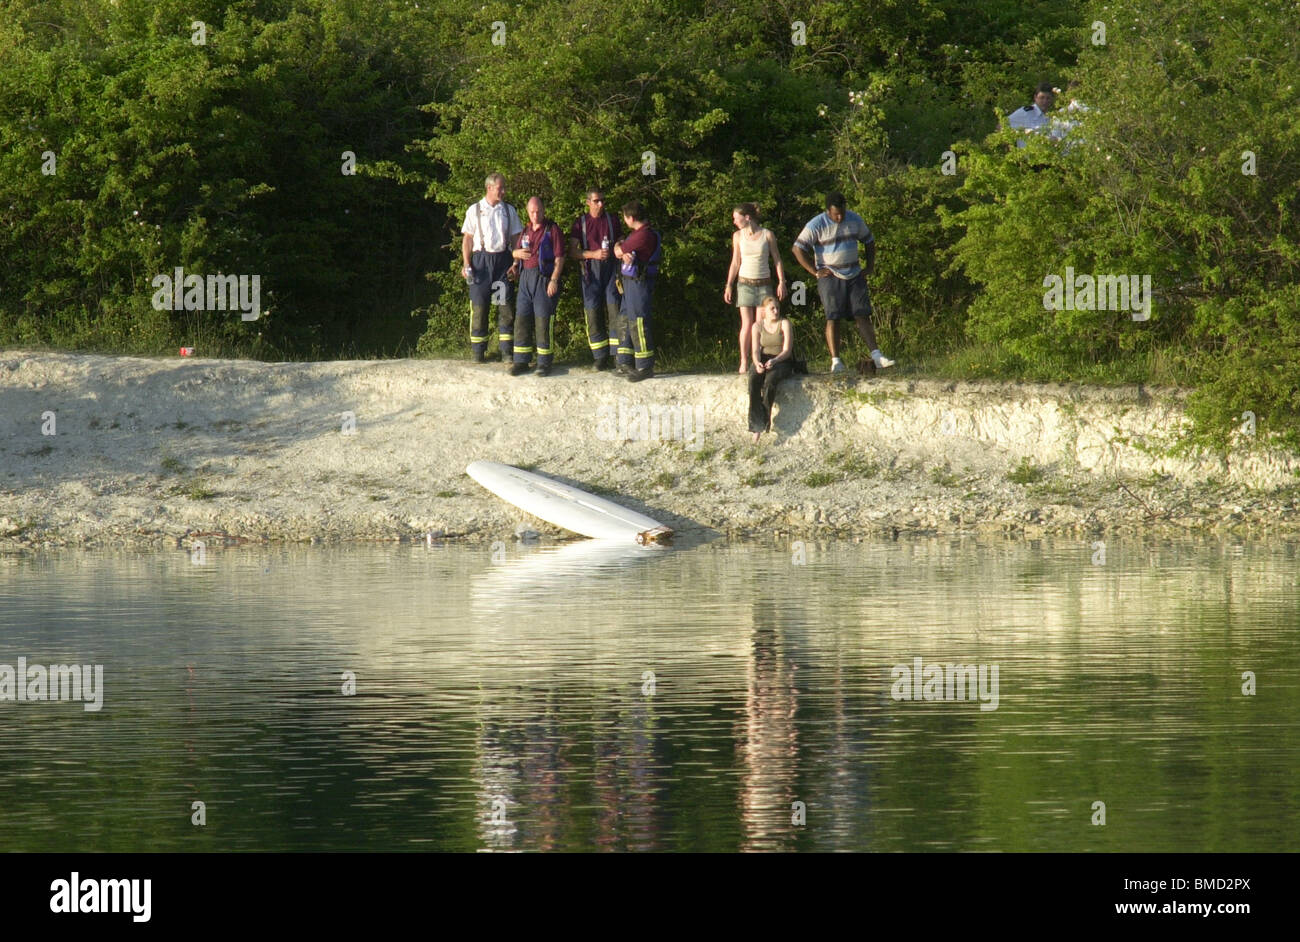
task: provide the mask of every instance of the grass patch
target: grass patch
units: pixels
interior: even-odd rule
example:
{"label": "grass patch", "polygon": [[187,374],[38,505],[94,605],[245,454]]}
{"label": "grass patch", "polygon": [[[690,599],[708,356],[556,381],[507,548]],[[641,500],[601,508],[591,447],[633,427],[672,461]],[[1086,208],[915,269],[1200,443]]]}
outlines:
{"label": "grass patch", "polygon": [[1024,485],[1032,484],[1043,480],[1046,476],[1046,470],[1034,464],[1028,458],[1022,458],[1020,463],[1007,474],[1007,479],[1013,483]]}
{"label": "grass patch", "polygon": [[459,496],[459,492],[448,490],[436,492],[436,497],[447,499]]}
{"label": "grass patch", "polygon": [[670,472],[664,471],[655,476],[650,482],[653,487],[660,489],[668,489],[674,486],[676,482],[676,476]]}
{"label": "grass patch", "polygon": [[196,478],[188,482],[177,485],[170,490],[169,494],[183,496],[195,501],[211,499],[218,496],[216,491],[211,489],[203,480]]}
{"label": "grass patch", "polygon": [[52,453],[54,449],[52,445],[47,444],[39,448],[23,453],[25,456],[38,457],[46,456]]}
{"label": "grass patch", "polygon": [[165,456],[160,463],[163,470],[174,474],[183,473],[186,469],[182,462],[172,456]]}
{"label": "grass patch", "polygon": [[880,465],[858,452],[846,449],[831,454],[827,458],[827,463],[840,468],[846,476],[868,478],[874,477],[880,473]]}
{"label": "grass patch", "polygon": [[759,471],[741,480],[742,484],[747,487],[757,487],[769,485],[777,483],[777,479],[771,475],[763,471]]}
{"label": "grass patch", "polygon": [[702,448],[695,453],[694,460],[698,463],[707,463],[717,452],[717,448]]}
{"label": "grass patch", "polygon": [[809,474],[803,480],[803,484],[808,487],[812,488],[825,486],[840,481],[841,477],[840,473],[828,471],[817,471]]}

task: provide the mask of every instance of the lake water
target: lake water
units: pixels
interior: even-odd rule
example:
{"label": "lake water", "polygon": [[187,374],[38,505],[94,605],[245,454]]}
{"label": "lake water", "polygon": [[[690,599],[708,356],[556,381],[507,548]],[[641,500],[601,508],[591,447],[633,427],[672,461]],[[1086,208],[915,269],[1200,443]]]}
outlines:
{"label": "lake water", "polygon": [[[569,545],[235,548],[155,553],[86,552],[0,557],[0,665],[102,665],[102,708],[49,699],[0,699],[0,851],[309,850],[773,850],[1292,851],[1300,828],[1300,568],[1296,544],[1043,541],[949,538],[836,544],[706,544],[666,550]],[[922,671],[914,692],[902,685],[919,663]]]}

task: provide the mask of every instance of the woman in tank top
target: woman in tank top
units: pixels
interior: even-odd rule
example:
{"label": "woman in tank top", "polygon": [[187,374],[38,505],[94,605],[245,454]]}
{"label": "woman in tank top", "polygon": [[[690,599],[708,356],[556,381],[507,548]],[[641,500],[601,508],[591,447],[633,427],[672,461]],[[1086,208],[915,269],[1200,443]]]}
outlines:
{"label": "woman in tank top", "polygon": [[759,319],[752,329],[752,353],[755,370],[749,377],[749,429],[753,434],[753,441],[757,443],[762,432],[771,429],[771,412],[778,384],[792,374],[794,365],[793,328],[789,319],[781,316],[777,300],[769,294],[761,303]]}
{"label": "woman in tank top", "polygon": [[733,252],[724,292],[724,303],[733,304],[733,282],[738,282],[735,300],[740,312],[741,322],[739,337],[740,364],[738,372],[742,374],[749,371],[748,357],[756,310],[764,297],[772,294],[772,267],[775,267],[777,279],[775,294],[780,301],[786,298],[786,284],[783,266],[775,235],[769,230],[758,225],[759,209],[754,203],[742,203],[733,208],[733,223],[738,231],[733,234]]}

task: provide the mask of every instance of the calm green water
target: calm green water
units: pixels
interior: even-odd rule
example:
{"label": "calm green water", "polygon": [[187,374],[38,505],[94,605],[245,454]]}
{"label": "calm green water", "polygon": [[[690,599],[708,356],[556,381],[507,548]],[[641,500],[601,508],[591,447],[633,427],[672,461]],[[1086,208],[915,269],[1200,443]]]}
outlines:
{"label": "calm green water", "polygon": [[[51,851],[428,849],[1294,851],[1300,827],[1300,568],[1296,545],[1108,543],[1103,565],[1088,542],[994,542],[969,538],[809,546],[716,544],[666,550],[507,546],[496,562],[487,548],[210,549],[202,566],[187,553],[86,553],[0,558],[0,665],[102,664],[103,708],[92,713],[76,702],[0,700],[0,850]],[[933,664],[998,665],[997,701],[894,699],[894,670]],[[1256,694],[1243,695],[1243,672],[1255,673]],[[195,801],[205,802],[206,824],[192,824]],[[1092,824],[1097,801],[1105,802],[1105,825]],[[355,674],[356,694],[343,694],[346,671]],[[791,824],[801,801],[807,823]]]}

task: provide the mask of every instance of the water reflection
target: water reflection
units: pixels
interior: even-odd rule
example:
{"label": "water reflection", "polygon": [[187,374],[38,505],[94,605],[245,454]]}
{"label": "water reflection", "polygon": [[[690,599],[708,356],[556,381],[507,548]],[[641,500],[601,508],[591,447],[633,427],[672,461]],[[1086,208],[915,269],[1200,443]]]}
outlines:
{"label": "water reflection", "polygon": [[[52,850],[433,848],[459,850],[1281,850],[1300,822],[1300,792],[1292,772],[1300,755],[1300,583],[1293,544],[1111,543],[1100,566],[1088,541],[1026,543],[947,539],[811,546],[798,563],[786,547],[727,544],[672,549],[592,546],[421,547],[210,551],[203,567],[180,554],[81,553],[0,559],[0,662],[104,664],[104,711],[86,715],[77,704],[0,702],[0,733],[11,774],[0,779],[0,832],[7,848]],[[999,709],[983,713],[975,702],[894,701],[890,668],[916,659],[1001,666]],[[1105,829],[1088,826],[1091,802],[1105,799],[1112,819]],[[209,806],[207,826],[190,825],[192,801]],[[1254,695],[1241,693],[1244,671],[1260,678]]]}
{"label": "water reflection", "polygon": [[752,647],[748,662],[744,728],[738,737],[738,752],[742,768],[740,790],[745,850],[782,850],[792,844],[794,831],[798,745],[795,719],[800,701],[795,677],[797,668],[785,646],[786,602],[772,596],[750,604]]}

